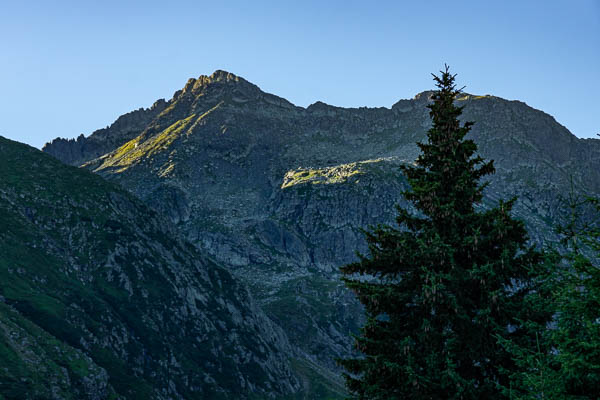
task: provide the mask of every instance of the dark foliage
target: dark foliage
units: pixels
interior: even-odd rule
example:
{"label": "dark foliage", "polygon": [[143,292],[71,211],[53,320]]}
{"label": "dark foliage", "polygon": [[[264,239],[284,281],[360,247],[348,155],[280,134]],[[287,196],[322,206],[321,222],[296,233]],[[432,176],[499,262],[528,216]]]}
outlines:
{"label": "dark foliage", "polygon": [[494,172],[493,163],[475,155],[477,148],[474,142],[465,138],[473,123],[460,124],[461,107],[455,106],[454,100],[461,91],[455,87],[455,78],[446,67],[439,77],[434,75],[437,89],[428,106],[433,123],[425,143],[418,144],[422,152],[414,165],[402,168],[412,188],[402,194],[417,209],[416,214],[398,207],[397,227],[378,226],[366,233],[370,255],[341,268],[346,285],[356,293],[366,310],[367,321],[354,345],[364,356],[338,361],[349,372],[345,376],[348,389],[360,399],[503,399],[503,387],[509,385],[508,371],[517,368],[501,339],[532,347],[535,341],[519,320],[548,320],[547,312],[536,314],[526,302],[527,295],[535,286],[535,277],[541,267],[541,254],[527,246],[527,235],[523,223],[510,217],[514,200],[502,201],[494,208],[484,211],[480,208],[485,183],[480,183],[481,178]]}

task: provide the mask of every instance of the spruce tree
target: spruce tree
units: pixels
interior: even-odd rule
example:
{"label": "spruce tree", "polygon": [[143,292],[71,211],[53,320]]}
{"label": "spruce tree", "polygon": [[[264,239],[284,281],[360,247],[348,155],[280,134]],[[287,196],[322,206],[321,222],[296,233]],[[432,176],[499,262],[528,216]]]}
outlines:
{"label": "spruce tree", "polygon": [[348,390],[360,399],[503,399],[503,387],[510,385],[507,372],[516,368],[511,356],[498,339],[518,342],[523,346],[534,346],[535,339],[528,336],[518,320],[543,319],[548,316],[531,314],[524,298],[534,288],[536,268],[540,268],[541,254],[527,245],[528,238],[523,223],[510,217],[514,200],[500,201],[496,207],[483,211],[481,205],[485,183],[480,182],[481,178],[494,172],[493,162],[477,156],[475,143],[465,138],[473,122],[459,123],[462,108],[453,104],[461,91],[455,87],[455,78],[446,67],[440,76],[433,75],[437,88],[428,107],[433,122],[425,143],[418,143],[421,153],[414,164],[401,167],[411,187],[402,194],[418,210],[415,214],[398,206],[397,227],[380,225],[365,232],[370,255],[359,255],[359,261],[341,268],[345,284],[355,292],[365,308],[367,322],[355,340],[355,346],[363,356],[338,361],[346,369],[345,377]]}
{"label": "spruce tree", "polygon": [[[549,331],[550,340],[555,351],[564,398],[575,399],[597,399],[600,395],[600,226],[600,199],[589,198],[581,202],[572,199],[570,205],[572,218],[568,224],[560,228],[559,232],[563,234],[563,242],[568,250],[565,256],[567,265],[560,269],[555,284],[556,328]],[[596,216],[591,221],[583,219],[582,213],[587,209],[586,217]]]}
{"label": "spruce tree", "polygon": [[543,324],[533,321],[522,322],[537,338],[537,348],[525,347],[506,341],[502,342],[512,354],[519,369],[511,372],[511,385],[506,392],[510,399],[521,400],[549,399],[556,400],[590,400],[599,398],[600,384],[600,200],[591,198],[583,199],[575,194],[572,188],[570,198],[565,201],[566,209],[570,210],[566,222],[558,227],[557,232],[562,236],[560,249],[550,247],[545,253],[547,259],[546,269],[540,277],[540,284],[536,291],[528,296],[528,300],[538,310],[545,310],[554,317],[551,325]]}

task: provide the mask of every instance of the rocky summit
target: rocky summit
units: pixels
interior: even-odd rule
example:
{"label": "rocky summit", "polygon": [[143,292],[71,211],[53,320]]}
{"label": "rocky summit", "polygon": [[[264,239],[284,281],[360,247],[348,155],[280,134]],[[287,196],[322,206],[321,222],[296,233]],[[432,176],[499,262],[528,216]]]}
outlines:
{"label": "rocky summit", "polygon": [[[405,205],[401,193],[407,187],[398,165],[414,162],[419,152],[416,142],[423,140],[430,123],[427,106],[432,92],[423,92],[409,100],[400,100],[390,108],[341,108],[318,102],[303,109],[282,98],[263,92],[255,85],[231,73],[217,71],[211,75],[192,79],[168,101],[159,100],[149,109],[141,109],[118,118],[113,125],[76,140],[55,139],[42,150],[67,163],[84,167],[127,189],[159,213],[168,217],[183,238],[248,284],[252,293],[272,321],[282,328],[289,343],[290,357],[296,360],[295,373],[304,377],[303,384],[318,382],[332,393],[341,393],[339,375],[334,359],[352,352],[350,335],[362,324],[362,312],[358,303],[339,281],[338,267],[356,259],[356,251],[367,251],[361,228],[380,223],[394,223],[395,204]],[[463,95],[455,101],[464,107],[463,120],[476,122],[470,134],[478,145],[480,155],[495,162],[497,173],[491,178],[482,207],[517,195],[514,213],[526,222],[533,243],[556,240],[553,230],[561,215],[561,196],[573,190],[594,195],[600,194],[600,139],[578,139],[549,115],[521,103],[492,96]],[[294,387],[293,379],[285,378],[288,390]]]}

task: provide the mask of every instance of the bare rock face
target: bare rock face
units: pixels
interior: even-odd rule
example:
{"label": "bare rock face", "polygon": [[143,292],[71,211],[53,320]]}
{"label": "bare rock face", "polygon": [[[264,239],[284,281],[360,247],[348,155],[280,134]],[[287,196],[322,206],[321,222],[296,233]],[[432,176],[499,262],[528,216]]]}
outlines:
{"label": "bare rock face", "polygon": [[[249,284],[252,292],[271,318],[284,328],[298,357],[331,387],[340,384],[333,359],[351,354],[350,332],[356,331],[362,317],[360,306],[339,282],[338,267],[356,259],[356,251],[367,251],[361,228],[380,223],[394,224],[395,204],[406,206],[400,193],[408,187],[398,168],[400,164],[414,162],[419,152],[416,142],[424,139],[430,123],[427,107],[432,92],[424,92],[411,99],[398,101],[392,108],[345,109],[318,102],[306,108],[297,107],[282,98],[262,92],[258,87],[230,73],[220,71],[191,80],[166,103],[164,109],[135,135],[101,154],[87,153],[85,167],[123,186],[171,218],[181,234]],[[499,200],[519,196],[514,213],[525,221],[535,243],[554,239],[553,226],[561,217],[560,195],[569,192],[571,178],[579,192],[600,194],[600,140],[579,140],[550,116],[523,103],[494,97],[466,94],[455,101],[464,107],[463,119],[476,121],[471,134],[482,156],[495,161],[496,170],[481,207],[493,206]],[[93,133],[99,138],[109,134]]]}

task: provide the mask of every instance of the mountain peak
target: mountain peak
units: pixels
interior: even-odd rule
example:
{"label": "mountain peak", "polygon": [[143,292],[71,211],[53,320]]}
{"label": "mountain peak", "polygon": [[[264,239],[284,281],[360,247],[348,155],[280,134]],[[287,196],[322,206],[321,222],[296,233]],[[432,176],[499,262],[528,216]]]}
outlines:
{"label": "mountain peak", "polygon": [[208,78],[214,81],[234,81],[239,82],[240,80],[245,81],[244,79],[234,74],[227,71],[221,70],[215,70]]}
{"label": "mountain peak", "polygon": [[188,92],[197,93],[201,92],[207,88],[214,85],[224,87],[222,86],[235,87],[243,87],[257,89],[259,88],[257,87],[243,78],[224,70],[216,70],[210,75],[201,75],[197,78],[190,78],[180,93],[186,93]]}

